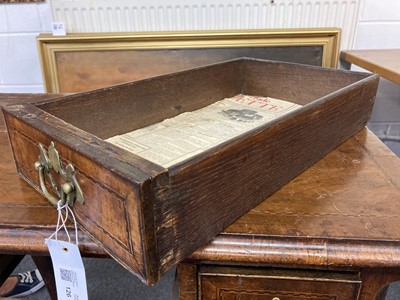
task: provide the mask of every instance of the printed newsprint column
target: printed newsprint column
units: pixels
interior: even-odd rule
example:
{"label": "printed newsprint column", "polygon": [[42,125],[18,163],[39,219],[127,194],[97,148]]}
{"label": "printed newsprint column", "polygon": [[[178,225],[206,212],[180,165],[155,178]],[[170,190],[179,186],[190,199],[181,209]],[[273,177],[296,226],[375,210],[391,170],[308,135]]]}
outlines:
{"label": "printed newsprint column", "polygon": [[227,98],[195,111],[183,113],[173,118],[127,133],[109,138],[107,141],[138,155],[163,167],[168,167],[190,158],[197,154],[236,137],[246,132],[265,124],[278,117],[297,109],[302,106],[290,102],[268,97],[251,96],[239,94],[231,98]]}

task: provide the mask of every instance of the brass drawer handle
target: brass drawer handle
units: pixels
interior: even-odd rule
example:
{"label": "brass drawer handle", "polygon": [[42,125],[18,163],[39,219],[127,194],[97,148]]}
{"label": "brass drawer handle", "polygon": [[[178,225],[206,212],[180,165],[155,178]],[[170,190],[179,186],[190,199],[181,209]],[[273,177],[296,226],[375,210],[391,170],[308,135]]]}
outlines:
{"label": "brass drawer handle", "polygon": [[[67,204],[72,206],[76,200],[81,204],[85,204],[85,200],[82,191],[76,178],[76,173],[72,164],[68,164],[64,169],[61,163],[61,160],[53,142],[51,142],[47,152],[43,145],[39,143],[40,153],[38,160],[35,164],[35,168],[38,170],[39,174],[40,188],[44,195],[52,204],[57,205],[58,201],[61,200],[61,204]],[[65,182],[61,184],[61,188],[58,188],[51,174],[51,170],[60,175]],[[49,179],[49,183],[56,195],[55,196],[47,190],[46,177]]]}

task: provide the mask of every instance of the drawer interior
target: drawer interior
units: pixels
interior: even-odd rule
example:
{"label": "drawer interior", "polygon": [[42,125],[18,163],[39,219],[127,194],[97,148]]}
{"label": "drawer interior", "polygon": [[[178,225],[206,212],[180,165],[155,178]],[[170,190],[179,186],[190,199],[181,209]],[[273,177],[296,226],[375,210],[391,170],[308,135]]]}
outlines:
{"label": "drawer interior", "polygon": [[308,104],[366,77],[366,74],[319,68],[302,65],[282,63],[252,59],[239,59],[171,74],[62,97],[54,100],[38,103],[37,107],[73,125],[98,137],[104,139],[150,125],[186,112],[196,110],[228,97],[241,94],[270,97],[280,99],[302,105]]}

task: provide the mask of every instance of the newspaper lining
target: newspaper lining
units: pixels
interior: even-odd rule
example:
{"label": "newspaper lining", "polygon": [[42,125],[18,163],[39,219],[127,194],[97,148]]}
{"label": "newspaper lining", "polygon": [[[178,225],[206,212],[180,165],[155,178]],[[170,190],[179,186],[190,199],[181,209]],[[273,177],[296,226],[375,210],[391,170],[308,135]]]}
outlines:
{"label": "newspaper lining", "polygon": [[261,126],[281,116],[297,109],[302,106],[286,101],[268,97],[252,96],[239,94],[233,97],[218,101],[208,106],[195,111],[183,113],[173,118],[130,132],[112,137],[106,140],[111,143],[164,167],[169,167],[185,160],[253,129]]}

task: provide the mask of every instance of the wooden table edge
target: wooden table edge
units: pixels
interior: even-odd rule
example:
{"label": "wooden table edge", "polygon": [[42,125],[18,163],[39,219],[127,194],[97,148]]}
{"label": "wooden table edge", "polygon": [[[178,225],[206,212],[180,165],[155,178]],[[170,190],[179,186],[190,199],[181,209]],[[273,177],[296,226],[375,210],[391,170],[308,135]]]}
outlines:
{"label": "wooden table edge", "polygon": [[[42,227],[6,226],[0,226],[0,254],[26,255],[43,256],[49,256],[49,252],[46,244],[45,243],[45,239],[51,236],[55,230],[55,226]],[[79,246],[82,256],[87,257],[94,257],[105,258],[109,256],[101,247],[83,232],[79,230],[78,232],[79,238]],[[60,232],[58,238],[61,240],[69,240],[64,232]],[[71,234],[71,241],[75,238],[73,233],[74,229],[72,227],[68,229]],[[41,239],[44,243],[38,243]]]}
{"label": "wooden table edge", "polygon": [[[380,51],[384,52],[384,50],[389,51],[394,49],[384,49],[382,50],[345,50],[341,51],[340,55],[340,59],[349,63],[354,64],[360,67],[373,73],[379,74],[381,76],[395,83],[400,84],[400,70],[396,72],[395,70],[385,67],[382,65],[364,57],[357,55],[362,51],[376,52]],[[399,50],[399,56],[400,54],[400,48]]]}
{"label": "wooden table edge", "polygon": [[383,241],[370,240],[329,238],[277,236],[273,237],[269,236],[251,236],[232,234],[221,234],[209,244],[197,250],[183,262],[197,263],[210,262],[233,264],[244,264],[255,265],[253,264],[288,266],[325,267],[333,266],[338,267],[400,267],[400,241]]}

